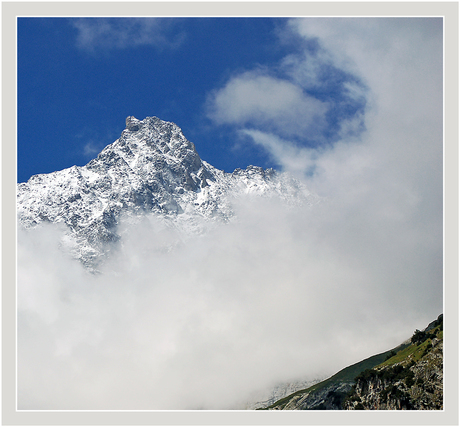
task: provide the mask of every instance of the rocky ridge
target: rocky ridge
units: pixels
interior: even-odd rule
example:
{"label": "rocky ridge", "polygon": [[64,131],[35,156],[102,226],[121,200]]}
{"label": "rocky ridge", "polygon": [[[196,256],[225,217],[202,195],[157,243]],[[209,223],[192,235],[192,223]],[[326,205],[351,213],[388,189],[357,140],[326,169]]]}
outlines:
{"label": "rocky ridge", "polygon": [[356,383],[347,399],[343,403],[344,409],[351,410],[443,410],[443,339],[441,318],[439,323],[431,330],[426,330],[422,333],[417,330],[411,340],[411,346],[399,355],[394,355],[385,363],[373,369],[362,372],[356,379]]}
{"label": "rocky ridge", "polygon": [[247,194],[265,197],[277,197],[289,204],[316,204],[316,198],[299,182],[286,174],[253,166],[227,173],[216,168],[201,159],[193,143],[187,140],[176,124],[150,116],[141,121],[131,116],[126,119],[126,127],[116,141],[104,148],[98,156],[83,167],[74,166],[57,172],[32,176],[26,183],[19,183],[17,187],[17,209],[19,226],[26,229],[48,222],[64,224],[66,231],[62,241],[63,247],[90,269],[95,269],[107,256],[120,239],[117,227],[122,217],[134,221],[146,214],[154,214],[164,222],[166,226],[175,228],[185,235],[203,232],[205,224],[229,222],[234,216],[233,200]]}
{"label": "rocky ridge", "polygon": [[443,385],[442,358],[442,340],[432,339],[433,349],[418,362],[411,362],[405,361],[389,367],[382,367],[358,379],[352,395],[345,404],[345,409],[352,410],[441,410],[443,406]]}
{"label": "rocky ridge", "polygon": [[298,391],[268,406],[259,409],[278,410],[443,410],[443,318],[441,314],[437,320],[431,323],[422,331],[416,330],[412,338],[394,349],[372,357],[342,370],[330,378],[303,390]]}

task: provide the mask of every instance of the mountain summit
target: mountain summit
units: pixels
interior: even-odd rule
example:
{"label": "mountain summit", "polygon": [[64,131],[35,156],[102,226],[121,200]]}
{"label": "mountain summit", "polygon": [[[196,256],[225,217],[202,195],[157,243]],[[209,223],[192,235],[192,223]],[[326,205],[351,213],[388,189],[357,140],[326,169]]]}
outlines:
{"label": "mountain summit", "polygon": [[45,222],[66,224],[65,246],[90,269],[96,268],[120,238],[117,227],[121,218],[138,218],[150,213],[186,234],[202,232],[202,222],[228,222],[234,215],[231,200],[249,194],[270,197],[275,196],[290,204],[312,204],[317,199],[302,184],[285,173],[253,166],[227,173],[215,168],[200,158],[193,143],[187,140],[178,126],[155,117],[148,117],[141,121],[130,115],[126,120],[126,127],[117,140],[103,149],[97,157],[82,167],[75,166],[56,172],[32,176],[27,183],[19,183],[17,189],[18,226],[28,229]]}

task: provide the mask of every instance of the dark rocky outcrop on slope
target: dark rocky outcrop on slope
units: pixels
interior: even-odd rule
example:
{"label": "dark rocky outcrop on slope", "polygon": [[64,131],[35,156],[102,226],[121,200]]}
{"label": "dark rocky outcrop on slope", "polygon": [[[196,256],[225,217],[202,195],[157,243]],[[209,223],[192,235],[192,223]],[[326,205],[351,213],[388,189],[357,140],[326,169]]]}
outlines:
{"label": "dark rocky outcrop on slope", "polygon": [[351,393],[344,402],[344,409],[355,410],[443,410],[443,343],[442,316],[439,317],[438,323],[432,330],[416,331],[411,340],[411,346],[399,354],[395,355],[385,363],[373,369],[362,372],[356,379],[356,383]]}
{"label": "dark rocky outcrop on slope", "polygon": [[292,394],[263,409],[275,410],[443,410],[443,316],[441,315],[423,331],[416,330],[412,338],[393,350],[371,357],[344,369],[328,379],[309,388]]}

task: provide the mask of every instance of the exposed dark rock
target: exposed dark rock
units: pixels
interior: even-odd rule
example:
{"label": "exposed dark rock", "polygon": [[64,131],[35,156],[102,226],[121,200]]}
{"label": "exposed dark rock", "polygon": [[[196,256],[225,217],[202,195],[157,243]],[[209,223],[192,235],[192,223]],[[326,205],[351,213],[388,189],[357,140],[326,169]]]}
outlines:
{"label": "exposed dark rock", "polygon": [[[301,390],[276,402],[269,407],[260,409],[279,410],[438,410],[443,410],[443,349],[442,314],[437,320],[431,323],[423,332],[416,330],[412,339],[398,348],[373,357],[343,370],[334,376],[305,390]],[[354,372],[358,366],[365,367],[351,382],[349,373]]]}

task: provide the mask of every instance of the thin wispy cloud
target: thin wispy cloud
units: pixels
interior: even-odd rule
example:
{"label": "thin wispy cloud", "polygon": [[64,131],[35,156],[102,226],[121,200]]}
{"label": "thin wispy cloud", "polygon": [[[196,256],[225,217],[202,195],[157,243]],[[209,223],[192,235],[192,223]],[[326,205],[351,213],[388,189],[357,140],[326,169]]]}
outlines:
{"label": "thin wispy cloud", "polygon": [[81,18],[79,19],[70,21],[77,31],[76,44],[78,48],[92,53],[102,50],[108,50],[125,49],[149,45],[158,49],[173,48],[179,46],[183,39],[184,34],[179,32],[171,31],[172,27],[176,28],[177,20],[154,18]]}
{"label": "thin wispy cloud", "polygon": [[84,151],[83,152],[84,156],[89,157],[87,158],[92,158],[100,152],[103,147],[99,146],[101,145],[92,141],[88,141],[84,147]]}
{"label": "thin wispy cloud", "polygon": [[264,148],[269,154],[274,162],[284,170],[288,171],[295,176],[302,179],[306,174],[309,175],[314,172],[315,164],[315,158],[318,154],[316,150],[303,147],[288,140],[283,139],[269,132],[264,132],[254,129],[243,129],[240,134],[249,137],[252,142]]}

